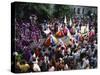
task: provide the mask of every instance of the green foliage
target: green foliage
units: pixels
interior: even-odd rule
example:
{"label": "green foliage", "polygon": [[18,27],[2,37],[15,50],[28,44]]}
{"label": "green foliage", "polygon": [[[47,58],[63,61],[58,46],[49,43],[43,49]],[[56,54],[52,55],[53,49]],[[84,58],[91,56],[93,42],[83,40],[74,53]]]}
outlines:
{"label": "green foliage", "polygon": [[21,61],[23,57],[23,55],[21,54],[17,54],[19,55],[15,56],[15,60],[17,61]]}
{"label": "green foliage", "polygon": [[16,3],[15,6],[15,14],[16,18],[27,18],[31,15],[29,14],[35,14],[39,17],[44,18],[48,18],[49,19],[55,17],[64,17],[65,15],[70,16],[71,15],[71,11],[69,7],[70,6],[65,5],[51,4],[45,4],[31,3]]}

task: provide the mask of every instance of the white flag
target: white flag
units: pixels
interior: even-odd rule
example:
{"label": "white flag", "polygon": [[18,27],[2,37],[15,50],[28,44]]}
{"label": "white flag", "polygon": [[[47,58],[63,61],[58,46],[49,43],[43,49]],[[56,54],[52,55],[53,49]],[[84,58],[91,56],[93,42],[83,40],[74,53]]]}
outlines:
{"label": "white flag", "polygon": [[64,22],[66,24],[67,24],[67,20],[65,15]]}
{"label": "white flag", "polygon": [[70,17],[70,27],[72,25],[72,21]]}

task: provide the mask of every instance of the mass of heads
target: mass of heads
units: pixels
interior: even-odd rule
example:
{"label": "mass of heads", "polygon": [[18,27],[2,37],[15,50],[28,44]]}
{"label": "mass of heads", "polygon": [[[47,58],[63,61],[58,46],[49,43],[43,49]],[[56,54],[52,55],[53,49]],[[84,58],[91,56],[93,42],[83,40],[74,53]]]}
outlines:
{"label": "mass of heads", "polygon": [[90,16],[86,15],[76,15],[68,17],[67,15],[60,17],[55,17],[53,18],[48,20],[46,19],[41,22],[39,22],[39,16],[35,14],[30,14],[30,15],[26,21],[26,19],[22,19],[18,20],[15,18],[15,39],[16,49],[13,53],[13,56],[15,56],[15,68],[16,72],[36,72],[55,71],[63,71],[67,70],[86,69],[90,69],[97,68],[97,21],[96,16],[92,16],[94,15],[92,12]]}

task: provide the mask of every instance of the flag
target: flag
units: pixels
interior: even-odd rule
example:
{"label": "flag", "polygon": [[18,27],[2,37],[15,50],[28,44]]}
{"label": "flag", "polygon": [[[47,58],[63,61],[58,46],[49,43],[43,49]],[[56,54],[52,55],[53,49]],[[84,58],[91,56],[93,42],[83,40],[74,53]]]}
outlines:
{"label": "flag", "polygon": [[53,46],[57,44],[58,42],[58,41],[52,34],[49,36],[48,37],[44,43],[45,46],[49,46],[52,45]]}
{"label": "flag", "polygon": [[51,33],[51,39],[50,37],[51,42],[51,46],[52,44],[53,46],[57,44],[58,42],[58,41]]}
{"label": "flag", "polygon": [[72,26],[72,21],[70,17],[70,24],[69,22],[70,26]]}
{"label": "flag", "polygon": [[67,20],[65,15],[64,22],[66,24],[67,24]]}
{"label": "flag", "polygon": [[59,37],[63,37],[64,35],[63,31],[58,31],[57,33],[56,31],[56,36]]}
{"label": "flag", "polygon": [[48,47],[49,45],[50,47],[50,37],[49,37],[45,40],[44,45]]}
{"label": "flag", "polygon": [[65,48],[65,45],[62,39],[59,39],[59,44],[62,45],[60,46]]}
{"label": "flag", "polygon": [[57,44],[55,42],[52,37],[50,41],[51,41],[51,45],[53,46]]}
{"label": "flag", "polygon": [[81,26],[81,33],[83,34],[87,33],[88,29],[88,26]]}

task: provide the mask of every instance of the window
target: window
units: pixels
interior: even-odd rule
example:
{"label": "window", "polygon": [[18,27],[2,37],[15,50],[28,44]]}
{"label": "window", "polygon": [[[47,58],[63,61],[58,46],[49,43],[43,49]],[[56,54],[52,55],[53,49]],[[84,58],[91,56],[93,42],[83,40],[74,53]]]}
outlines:
{"label": "window", "polygon": [[80,14],[80,8],[77,9],[77,14]]}
{"label": "window", "polygon": [[84,14],[84,9],[83,7],[82,14]]}
{"label": "window", "polygon": [[76,9],[74,7],[74,14],[76,14],[76,10],[75,12]]}

